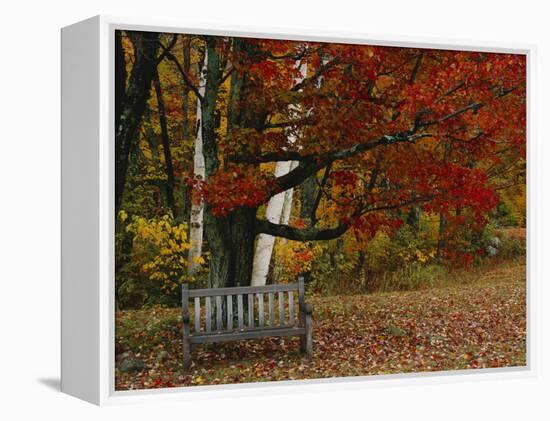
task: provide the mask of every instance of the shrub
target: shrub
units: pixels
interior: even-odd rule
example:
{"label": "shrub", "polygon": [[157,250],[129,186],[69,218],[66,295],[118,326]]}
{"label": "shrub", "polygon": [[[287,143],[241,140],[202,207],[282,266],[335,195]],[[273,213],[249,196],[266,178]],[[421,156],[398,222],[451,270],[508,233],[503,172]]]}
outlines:
{"label": "shrub", "polygon": [[509,259],[518,257],[526,255],[526,247],[525,243],[519,239],[513,237],[503,236],[501,243],[499,247],[497,256],[501,259]]}
{"label": "shrub", "polygon": [[449,270],[444,266],[437,264],[431,264],[425,265],[418,262],[414,262],[404,266],[393,272],[385,272],[376,279],[375,286],[376,290],[383,291],[391,291],[398,290],[402,291],[429,288],[442,285],[448,280]]}
{"label": "shrub", "polygon": [[312,268],[312,263],[323,251],[323,247],[318,243],[294,241],[283,239],[277,239],[275,244],[273,268],[274,268],[275,283],[282,283],[295,282],[297,277],[301,274],[310,272]]}
{"label": "shrub", "polygon": [[[190,243],[187,237],[187,224],[176,223],[170,214],[159,217],[147,218],[139,216],[128,217],[125,212],[121,211],[119,217],[120,228],[116,234],[117,260],[116,292],[118,308],[132,308],[155,304],[178,305],[180,300],[180,286],[182,282],[197,282],[204,273],[205,260],[201,258],[202,272],[192,277],[187,272],[187,254],[190,247]],[[129,218],[130,222],[126,223]]]}

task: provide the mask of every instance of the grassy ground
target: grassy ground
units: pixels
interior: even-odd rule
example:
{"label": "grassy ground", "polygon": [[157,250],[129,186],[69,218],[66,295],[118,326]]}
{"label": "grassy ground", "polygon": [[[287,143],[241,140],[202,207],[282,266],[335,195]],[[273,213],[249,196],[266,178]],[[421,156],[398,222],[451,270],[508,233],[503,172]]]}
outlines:
{"label": "grassy ground", "polygon": [[[455,283],[446,287],[409,292],[380,293],[367,295],[307,298],[314,308],[314,358],[309,362],[298,353],[298,338],[270,338],[260,341],[249,341],[201,346],[193,352],[193,366],[187,374],[181,374],[180,309],[154,309],[118,312],[116,316],[116,390],[296,379],[419,372],[492,367],[521,366],[526,364],[526,286],[524,262],[509,262],[487,269],[464,272]],[[138,360],[131,372],[121,372],[123,365]]]}

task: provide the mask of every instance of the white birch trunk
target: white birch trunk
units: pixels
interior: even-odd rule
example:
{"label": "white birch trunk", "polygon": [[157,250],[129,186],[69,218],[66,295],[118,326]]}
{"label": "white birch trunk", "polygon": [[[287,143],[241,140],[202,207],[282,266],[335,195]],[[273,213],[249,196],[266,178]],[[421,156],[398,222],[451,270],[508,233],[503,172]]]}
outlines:
{"label": "white birch trunk", "polygon": [[[284,201],[280,223],[284,225],[288,225],[290,221],[290,217],[292,209],[293,195],[293,188],[284,191]],[[290,172],[297,167],[299,163],[298,161],[292,161],[290,164]],[[275,280],[279,275],[282,269],[279,267],[275,267],[274,272]],[[285,238],[280,238],[279,241],[282,246],[286,245],[287,239]]]}
{"label": "white birch trunk", "polygon": [[[190,213],[190,247],[188,257],[188,272],[191,276],[197,271],[200,266],[197,259],[202,256],[203,233],[203,225],[204,203],[200,201],[193,200]],[[197,131],[194,152],[194,178],[200,180],[205,180],[205,161],[203,151],[202,126],[202,115],[201,102],[197,98],[197,109],[196,113]],[[205,50],[205,56],[199,80],[199,93],[204,97],[206,81],[206,73],[207,53]]]}
{"label": "white birch trunk", "polygon": [[[262,233],[258,235],[257,239],[252,272],[251,286],[264,286],[266,283],[274,245],[276,237]],[[292,202],[293,188],[273,196],[269,201],[266,210],[266,219],[273,223],[277,224],[281,223],[288,224],[292,207]],[[282,162],[280,161],[276,163],[275,173],[275,177],[279,177],[285,175],[297,166],[299,162],[286,161]],[[307,64],[300,64],[300,70],[301,76],[294,81],[299,83],[306,77],[307,71]],[[288,139],[289,143],[293,143],[297,140],[291,134]]]}
{"label": "white birch trunk", "polygon": [[[275,237],[268,234],[260,233],[257,239],[252,272],[251,286],[265,286],[268,273],[272,253],[275,240]],[[281,216],[284,204],[286,192],[282,192],[272,197],[271,197],[267,205],[265,218],[271,222],[276,224],[280,223]],[[290,161],[280,161],[276,163],[275,173],[275,177],[279,177],[288,173],[290,169]]]}
{"label": "white birch trunk", "polygon": [[[284,191],[285,195],[281,219],[280,224],[288,225],[292,208],[293,194],[293,188]],[[298,165],[298,161],[291,161],[289,171],[294,170]]]}

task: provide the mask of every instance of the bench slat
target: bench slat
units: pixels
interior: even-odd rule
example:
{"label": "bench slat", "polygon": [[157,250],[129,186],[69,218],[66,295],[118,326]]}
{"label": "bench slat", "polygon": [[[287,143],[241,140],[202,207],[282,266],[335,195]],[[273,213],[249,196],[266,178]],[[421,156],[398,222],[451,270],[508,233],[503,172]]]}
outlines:
{"label": "bench slat", "polygon": [[206,309],[205,322],[206,332],[211,332],[211,322],[212,318],[211,305],[211,297],[206,296],[205,301],[205,311]]}
{"label": "bench slat", "polygon": [[202,289],[190,290],[188,295],[192,298],[196,297],[215,296],[221,295],[222,296],[230,295],[263,293],[274,292],[279,292],[296,291],[298,287],[297,283],[290,283],[292,284],[259,286],[253,287],[240,287],[222,288]]}
{"label": "bench slat", "polygon": [[195,297],[194,301],[194,305],[195,321],[194,319],[195,332],[200,332],[200,297]]}
{"label": "bench slat", "polygon": [[289,291],[288,294],[289,317],[289,325],[292,326],[295,324],[294,309],[294,296],[293,291]]}
{"label": "bench slat", "polygon": [[248,294],[248,327],[253,329],[254,325],[254,295],[252,294]]}
{"label": "bench slat", "polygon": [[299,327],[293,327],[283,326],[285,327],[265,328],[256,328],[252,330],[246,330],[242,332],[227,332],[213,333],[208,335],[203,333],[189,337],[192,344],[197,344],[213,342],[236,341],[246,339],[255,339],[267,337],[288,336],[294,336],[303,335],[305,332],[305,328]]}
{"label": "bench slat", "polygon": [[282,292],[278,292],[279,318],[279,325],[284,325],[284,319],[285,321],[284,314],[284,293]]}
{"label": "bench slat", "polygon": [[238,317],[238,327],[241,331],[242,330],[244,326],[243,321],[243,298],[242,294],[239,294],[237,297]]}
{"label": "bench slat", "polygon": [[257,294],[258,300],[258,319],[259,327],[263,327],[264,325],[264,300],[263,293],[259,293]]}
{"label": "bench slat", "polygon": [[233,306],[232,295],[228,295],[227,298],[227,323],[226,330],[228,330],[228,331],[233,329]]}
{"label": "bench slat", "polygon": [[217,331],[221,331],[223,329],[222,320],[222,298],[220,295],[216,296],[216,327]]}
{"label": "bench slat", "polygon": [[274,293],[270,292],[269,294],[268,292],[268,296],[269,316],[269,323],[270,327],[275,325],[275,320],[274,301]]}

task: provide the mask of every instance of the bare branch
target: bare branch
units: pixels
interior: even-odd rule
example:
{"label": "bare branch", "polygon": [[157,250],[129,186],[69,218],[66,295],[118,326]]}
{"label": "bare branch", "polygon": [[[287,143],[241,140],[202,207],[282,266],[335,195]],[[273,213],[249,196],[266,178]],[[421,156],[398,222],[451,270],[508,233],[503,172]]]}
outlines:
{"label": "bare branch", "polygon": [[319,190],[312,208],[310,217],[312,226],[315,226],[317,222],[317,210],[319,206],[321,200],[322,194],[327,183],[329,178],[332,165],[331,161],[325,169],[323,177],[319,186]]}
{"label": "bare branch", "polygon": [[227,79],[230,76],[234,73],[235,69],[232,65],[227,71],[225,75],[222,76],[220,81],[220,85],[224,83]]}
{"label": "bare branch", "polygon": [[409,79],[409,84],[411,84],[415,81],[418,74],[423,57],[423,53],[420,53],[417,57],[415,64],[412,71],[411,75]]}
{"label": "bare branch", "polygon": [[293,120],[283,121],[276,123],[266,123],[263,127],[263,129],[268,129],[285,128],[297,125],[312,125],[315,123],[312,117],[310,116],[306,116],[306,117]]}
{"label": "bare branch", "polygon": [[[437,119],[421,123],[420,124],[421,127],[426,127],[444,122],[448,120],[470,111],[476,111],[484,107],[488,103],[480,101],[481,102],[471,103],[451,113]],[[508,89],[503,89],[495,95],[495,99],[501,98],[514,91],[518,87],[513,87]]]}
{"label": "bare branch", "polygon": [[414,134],[410,131],[406,131],[390,135],[385,135],[377,139],[368,142],[357,144],[344,150],[328,152],[324,154],[306,154],[296,151],[284,151],[270,152],[255,156],[247,155],[234,155],[230,157],[230,160],[237,163],[243,163],[254,164],[292,160],[304,162],[311,162],[315,161],[320,163],[319,169],[325,167],[329,162],[348,158],[382,145],[388,145],[401,142],[414,142],[418,139],[435,136],[431,133]]}
{"label": "bare branch", "polygon": [[325,71],[336,65],[340,63],[340,59],[337,57],[319,66],[319,67],[311,77],[304,78],[303,80],[292,87],[291,90],[292,92],[296,92],[300,90],[306,86],[317,81],[320,76],[322,76]]}
{"label": "bare branch", "polygon": [[168,49],[164,49],[163,53],[166,58],[173,62],[176,66],[184,82],[194,93],[198,99],[202,102],[203,98],[198,89],[192,82],[190,78],[185,71],[179,61]]}
{"label": "bare branch", "polygon": [[163,51],[159,57],[157,59],[157,64],[158,64],[165,58],[167,54],[171,52],[172,49],[175,45],[177,41],[178,35],[174,34],[168,46],[165,47],[159,40],[159,44],[160,46]]}

